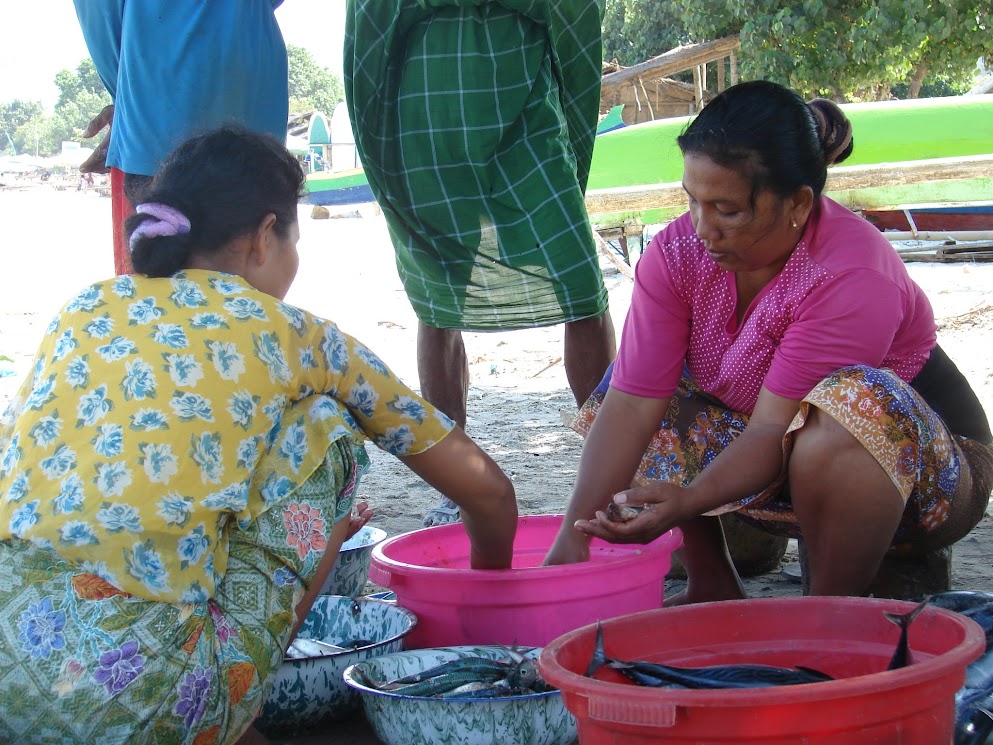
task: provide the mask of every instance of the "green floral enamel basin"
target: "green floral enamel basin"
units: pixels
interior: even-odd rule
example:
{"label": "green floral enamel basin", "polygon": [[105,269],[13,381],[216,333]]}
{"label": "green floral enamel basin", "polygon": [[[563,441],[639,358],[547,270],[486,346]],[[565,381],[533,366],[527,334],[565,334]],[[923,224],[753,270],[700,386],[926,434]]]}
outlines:
{"label": "green floral enamel basin", "polygon": [[343,544],[333,568],[321,590],[321,594],[357,597],[362,594],[369,576],[372,551],[375,546],[387,538],[387,533],[381,529],[367,525],[361,528],[358,532]]}
{"label": "green floral enamel basin", "polygon": [[300,629],[298,638],[322,641],[337,647],[357,645],[354,649],[298,659],[286,658],[280,667],[276,679],[256,722],[257,728],[269,737],[283,737],[300,735],[347,716],[359,708],[359,693],[344,683],[343,672],[349,665],[402,650],[404,637],[416,626],[416,617],[408,610],[391,602],[375,599],[323,595],[318,597]]}
{"label": "green floral enamel basin", "polygon": [[[360,681],[384,681],[421,672],[453,659],[475,656],[501,660],[507,658],[505,649],[498,646],[451,646],[403,651],[375,657],[349,667],[344,674],[345,683],[360,693],[363,710],[377,737],[387,745],[570,745],[577,742],[576,721],[564,705],[559,690],[500,698],[448,700],[439,698],[411,696],[376,690]],[[525,648],[519,651],[537,661],[542,648]]]}

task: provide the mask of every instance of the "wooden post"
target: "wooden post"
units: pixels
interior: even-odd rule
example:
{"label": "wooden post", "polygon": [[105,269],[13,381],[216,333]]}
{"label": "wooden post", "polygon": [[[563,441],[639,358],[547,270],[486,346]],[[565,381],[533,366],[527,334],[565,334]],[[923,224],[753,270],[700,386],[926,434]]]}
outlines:
{"label": "wooden post", "polygon": [[643,79],[639,78],[638,81],[645,98],[649,111],[651,120],[655,120],[655,117],[650,97],[643,83]]}
{"label": "wooden post", "polygon": [[718,93],[722,92],[725,88],[725,58],[722,57],[721,59],[717,60],[717,89]]}
{"label": "wooden post", "polygon": [[736,55],[733,51],[729,56],[730,82],[732,86],[738,84],[738,73]]}
{"label": "wooden post", "polygon": [[602,237],[598,231],[592,230],[594,240],[598,249],[618,270],[622,274],[630,279],[634,279],[634,273],[632,267],[619,258]]}
{"label": "wooden post", "polygon": [[111,188],[112,228],[112,237],[115,275],[129,274],[133,272],[130,260],[130,253],[124,237],[124,224],[127,218],[134,213],[134,209],[124,194],[124,173],[116,168],[111,168],[110,179]]}
{"label": "wooden post", "polygon": [[694,95],[696,111],[698,112],[702,109],[703,103],[703,92],[700,68],[700,65],[693,67]]}

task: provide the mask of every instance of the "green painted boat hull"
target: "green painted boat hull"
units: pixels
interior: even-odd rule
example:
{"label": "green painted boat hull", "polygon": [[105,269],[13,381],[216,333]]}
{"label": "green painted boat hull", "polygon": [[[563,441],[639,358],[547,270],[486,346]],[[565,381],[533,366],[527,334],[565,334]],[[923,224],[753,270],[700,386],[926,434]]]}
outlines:
{"label": "green painted boat hull", "polygon": [[[961,96],[955,97],[842,105],[853,126],[855,147],[845,166],[863,165],[993,154],[993,96]],[[608,132],[596,138],[588,190],[649,184],[678,183],[682,178],[682,156],[675,141],[693,117],[678,117],[639,124]],[[829,196],[852,207],[885,207],[903,204],[988,201],[993,197],[993,178],[986,178],[829,192]],[[663,221],[681,213],[683,207],[627,214],[593,215],[598,224],[632,219],[647,223]]]}
{"label": "green painted boat hull", "polygon": [[[993,154],[993,96],[962,96],[954,97],[842,105],[854,126],[855,151],[843,164],[849,166]],[[587,190],[679,182],[682,177],[682,157],[675,140],[693,117],[678,117],[614,129],[597,135]],[[841,203],[860,208],[883,207],[906,204],[989,201],[993,195],[993,173],[990,178],[935,182],[827,193]],[[308,201],[317,204],[349,204],[373,199],[361,168],[344,172],[311,174],[307,179]],[[618,223],[630,219],[644,223],[659,222],[680,214],[683,207],[626,214],[591,215],[596,224]]]}

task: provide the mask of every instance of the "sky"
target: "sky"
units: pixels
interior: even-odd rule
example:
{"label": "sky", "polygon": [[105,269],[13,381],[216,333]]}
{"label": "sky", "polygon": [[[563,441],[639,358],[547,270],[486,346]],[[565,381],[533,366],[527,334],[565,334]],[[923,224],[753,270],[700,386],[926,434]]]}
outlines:
{"label": "sky", "polygon": [[[74,69],[88,54],[78,24],[72,0],[34,0],[27,2],[4,0],[0,4],[0,103],[15,99],[38,100],[50,111],[57,99],[58,92],[53,78],[62,68]],[[286,0],[275,12],[286,43],[307,48],[318,64],[340,75],[343,40],[345,0]]]}

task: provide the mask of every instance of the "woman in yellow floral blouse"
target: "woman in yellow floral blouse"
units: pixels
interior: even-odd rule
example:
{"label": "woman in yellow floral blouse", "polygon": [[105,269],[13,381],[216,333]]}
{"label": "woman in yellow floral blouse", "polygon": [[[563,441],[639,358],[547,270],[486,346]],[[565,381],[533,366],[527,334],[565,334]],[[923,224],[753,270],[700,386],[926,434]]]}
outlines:
{"label": "woman in yellow floral blouse", "polygon": [[166,161],[128,227],[135,273],[90,285],[68,302],[47,330],[32,372],[0,426],[0,742],[95,742],[218,743],[245,740],[288,645],[328,574],[348,531],[356,482],[367,465],[363,442],[367,437],[460,505],[472,544],[474,568],[504,568],[510,563],[517,513],[513,486],[498,467],[453,422],[401,383],[374,353],[329,322],[282,302],[298,268],[296,204],[303,178],[296,160],[276,140],[228,127],[183,143]]}

